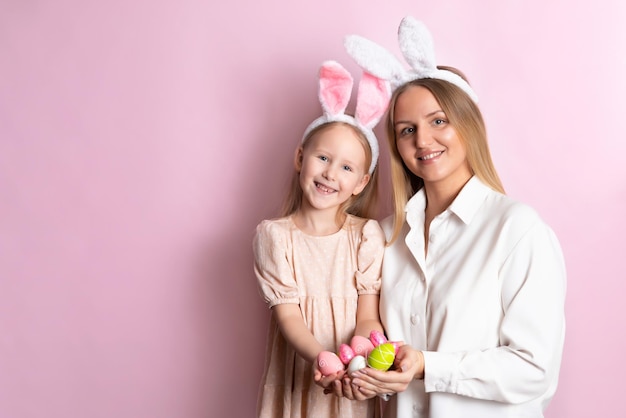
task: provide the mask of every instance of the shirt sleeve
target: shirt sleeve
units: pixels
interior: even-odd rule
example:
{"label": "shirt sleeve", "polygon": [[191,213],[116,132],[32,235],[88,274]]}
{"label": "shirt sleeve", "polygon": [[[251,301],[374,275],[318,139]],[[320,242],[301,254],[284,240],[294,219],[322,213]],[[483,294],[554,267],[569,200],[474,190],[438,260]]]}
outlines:
{"label": "shirt sleeve", "polygon": [[287,232],[273,221],[263,221],[257,227],[256,233],[253,242],[254,262],[254,269],[258,284],[260,294],[269,307],[283,303],[299,303],[297,284],[294,277],[294,273],[289,262],[289,249],[290,245]]}
{"label": "shirt sleeve", "polygon": [[500,346],[484,350],[452,353],[434,352],[424,352],[425,368],[425,388],[427,392],[448,392],[476,398],[516,404],[530,401],[540,396],[551,396],[556,389],[561,360],[565,327],[564,308],[566,288],[566,271],[560,246],[552,230],[539,220],[521,238],[504,260],[499,272],[501,284],[501,301],[504,314],[499,332]]}
{"label": "shirt sleeve", "polygon": [[362,236],[357,255],[357,265],[356,280],[357,292],[359,295],[364,294],[379,294],[381,286],[381,273],[383,257],[385,246],[385,238],[384,233],[379,224],[376,220],[368,220],[364,225],[362,231]]}

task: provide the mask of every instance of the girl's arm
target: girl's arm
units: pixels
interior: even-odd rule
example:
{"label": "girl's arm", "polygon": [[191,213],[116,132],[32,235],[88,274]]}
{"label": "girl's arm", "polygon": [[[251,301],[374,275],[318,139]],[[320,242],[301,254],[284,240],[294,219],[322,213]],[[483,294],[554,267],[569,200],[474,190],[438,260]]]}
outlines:
{"label": "girl's arm", "polygon": [[385,235],[378,222],[374,220],[368,220],[363,227],[361,241],[358,251],[357,258],[358,269],[356,273],[356,287],[359,294],[357,303],[356,324],[354,334],[369,338],[371,330],[377,330],[383,332],[383,327],[380,320],[379,311],[379,293],[381,285],[381,275],[382,263],[385,247]]}
{"label": "girl's arm", "polygon": [[287,342],[292,345],[297,354],[312,364],[314,381],[320,386],[327,389],[334,381],[339,381],[343,376],[343,372],[336,374],[327,376],[323,376],[319,369],[317,361],[317,355],[325,349],[317,340],[306,326],[299,308],[299,305],[291,303],[277,304],[272,308],[278,325]]}
{"label": "girl's arm", "polygon": [[[358,297],[358,301],[356,319],[356,325],[354,334],[369,338],[371,330],[377,330],[383,332],[383,328],[380,320],[378,307],[379,305],[379,294],[363,294]],[[349,376],[345,375],[341,381],[336,381],[327,391],[327,393],[333,392],[337,396],[342,396],[354,400],[362,400],[370,398],[376,395],[376,392],[359,391],[357,387],[353,385]]]}
{"label": "girl's arm", "polygon": [[300,310],[299,305],[291,303],[277,304],[272,308],[278,325],[284,337],[292,346],[298,355],[299,355],[307,361],[315,364],[317,356],[324,349],[306,326]]}
{"label": "girl's arm", "polygon": [[[357,290],[359,294],[357,306],[355,334],[369,339],[372,330],[384,332],[379,315],[379,295],[381,275],[381,268],[385,245],[385,235],[378,222],[374,220],[368,220],[363,227],[361,244],[358,253]],[[339,382],[335,382],[327,392],[332,392],[337,396],[342,396],[350,399],[361,400],[373,397],[376,393],[362,394],[347,375]]]}
{"label": "girl's arm", "polygon": [[363,294],[358,297],[358,301],[356,319],[356,326],[354,334],[369,338],[371,330],[377,330],[383,332],[383,327],[380,320],[378,306],[379,308],[379,295],[375,294]]}

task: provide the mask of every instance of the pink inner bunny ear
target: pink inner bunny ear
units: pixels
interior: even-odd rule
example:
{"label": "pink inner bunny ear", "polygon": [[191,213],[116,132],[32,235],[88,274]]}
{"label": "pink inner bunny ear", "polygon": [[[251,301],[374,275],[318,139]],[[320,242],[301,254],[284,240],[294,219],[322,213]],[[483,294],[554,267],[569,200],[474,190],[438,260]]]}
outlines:
{"label": "pink inner bunny ear", "polygon": [[344,113],[348,105],[352,91],[353,81],[352,77],[349,72],[338,63],[334,61],[326,61],[320,69],[319,76],[320,89],[319,94],[320,102],[325,113],[332,115],[336,115]]}
{"label": "pink inner bunny ear", "polygon": [[358,90],[355,118],[363,125],[367,127],[372,128],[376,125],[386,111],[391,95],[391,89],[388,81],[380,79],[368,73],[363,73]]}

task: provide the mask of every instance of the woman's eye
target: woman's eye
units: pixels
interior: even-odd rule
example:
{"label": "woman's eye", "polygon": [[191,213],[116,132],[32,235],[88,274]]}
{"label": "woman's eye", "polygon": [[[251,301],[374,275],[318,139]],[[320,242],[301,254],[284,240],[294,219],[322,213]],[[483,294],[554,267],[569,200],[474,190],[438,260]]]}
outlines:
{"label": "woman's eye", "polygon": [[447,121],[444,119],[436,119],[434,122],[435,125],[442,125],[446,123]]}
{"label": "woman's eye", "polygon": [[411,127],[404,127],[400,132],[400,134],[401,136],[413,134],[415,132],[415,128]]}

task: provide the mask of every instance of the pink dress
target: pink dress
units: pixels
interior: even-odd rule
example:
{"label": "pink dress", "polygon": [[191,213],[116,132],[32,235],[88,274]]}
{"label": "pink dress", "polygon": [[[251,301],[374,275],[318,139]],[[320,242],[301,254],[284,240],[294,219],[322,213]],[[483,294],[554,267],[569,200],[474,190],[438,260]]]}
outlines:
{"label": "pink dress", "polygon": [[[349,343],[355,328],[358,296],[364,294],[379,294],[381,285],[381,267],[385,243],[384,234],[377,221],[348,216],[342,230],[327,236],[310,236],[299,230],[292,221],[291,217],[262,221],[258,226],[254,241],[255,269],[261,295],[270,308],[275,305],[285,303],[298,303],[306,324],[316,338],[326,350],[336,352],[341,343]],[[360,417],[374,417],[378,415],[378,403],[376,399],[364,401],[353,401],[323,394],[323,389],[314,383],[311,364],[296,354],[283,337],[272,314],[269,327],[264,370],[259,392],[258,416],[263,418]]]}

